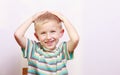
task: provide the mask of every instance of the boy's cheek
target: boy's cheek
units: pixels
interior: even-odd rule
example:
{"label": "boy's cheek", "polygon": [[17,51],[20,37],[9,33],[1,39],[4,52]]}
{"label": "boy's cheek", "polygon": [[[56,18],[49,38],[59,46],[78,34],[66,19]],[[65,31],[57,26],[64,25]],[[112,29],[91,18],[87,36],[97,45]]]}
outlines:
{"label": "boy's cheek", "polygon": [[39,41],[44,41],[46,39],[43,38],[39,38]]}

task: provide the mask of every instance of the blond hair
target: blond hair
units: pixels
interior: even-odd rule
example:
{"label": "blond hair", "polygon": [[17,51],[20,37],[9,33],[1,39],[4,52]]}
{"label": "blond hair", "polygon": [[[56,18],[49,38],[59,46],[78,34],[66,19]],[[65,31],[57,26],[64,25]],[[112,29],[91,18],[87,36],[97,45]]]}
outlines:
{"label": "blond hair", "polygon": [[55,15],[48,12],[45,13],[37,18],[34,22],[35,28],[36,31],[37,26],[43,25],[44,24],[51,20],[53,20],[57,22],[57,23],[61,23],[60,17],[59,19],[56,15]]}

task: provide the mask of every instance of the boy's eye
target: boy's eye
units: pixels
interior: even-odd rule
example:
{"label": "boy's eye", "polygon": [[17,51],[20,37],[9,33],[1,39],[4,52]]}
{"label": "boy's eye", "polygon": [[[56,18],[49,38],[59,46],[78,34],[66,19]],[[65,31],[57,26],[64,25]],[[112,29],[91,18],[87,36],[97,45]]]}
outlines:
{"label": "boy's eye", "polygon": [[51,33],[57,32],[55,31],[51,31]]}
{"label": "boy's eye", "polygon": [[45,34],[45,32],[41,32],[41,34]]}

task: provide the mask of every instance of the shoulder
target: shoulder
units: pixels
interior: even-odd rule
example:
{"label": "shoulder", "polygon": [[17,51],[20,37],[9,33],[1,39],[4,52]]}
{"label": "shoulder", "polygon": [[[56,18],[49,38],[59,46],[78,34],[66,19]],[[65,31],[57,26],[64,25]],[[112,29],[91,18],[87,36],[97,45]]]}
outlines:
{"label": "shoulder", "polygon": [[67,43],[68,42],[64,41],[60,43],[58,47],[60,49],[65,49],[67,47]]}

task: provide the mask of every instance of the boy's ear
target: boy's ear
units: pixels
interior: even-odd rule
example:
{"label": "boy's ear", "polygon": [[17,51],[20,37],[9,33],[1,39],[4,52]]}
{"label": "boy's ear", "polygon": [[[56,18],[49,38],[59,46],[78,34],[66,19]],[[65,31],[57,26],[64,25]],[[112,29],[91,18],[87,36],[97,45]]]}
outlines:
{"label": "boy's ear", "polygon": [[34,35],[37,39],[38,41],[38,37],[36,33],[34,33]]}
{"label": "boy's ear", "polygon": [[62,29],[60,33],[60,39],[62,37],[64,33],[64,29]]}

